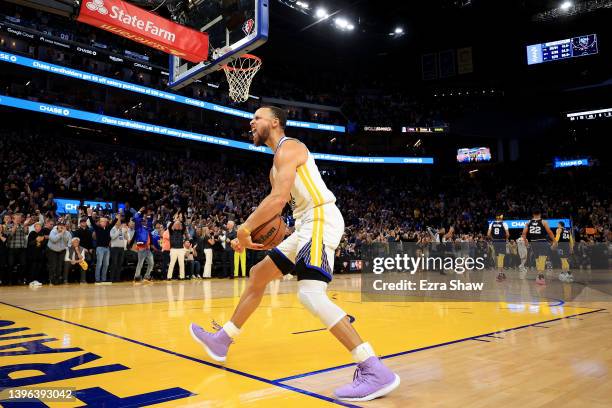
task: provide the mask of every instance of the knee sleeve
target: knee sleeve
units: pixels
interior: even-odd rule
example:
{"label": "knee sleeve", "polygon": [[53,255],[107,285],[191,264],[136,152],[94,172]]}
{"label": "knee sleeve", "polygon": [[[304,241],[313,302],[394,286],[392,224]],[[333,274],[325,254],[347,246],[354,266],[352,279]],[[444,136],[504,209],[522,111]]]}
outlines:
{"label": "knee sleeve", "polygon": [[311,280],[302,280],[298,282],[298,296],[300,301],[311,313],[319,318],[325,326],[329,329],[336,325],[346,314],[342,309],[331,301],[327,295],[326,291],[327,287],[327,283],[321,281]]}

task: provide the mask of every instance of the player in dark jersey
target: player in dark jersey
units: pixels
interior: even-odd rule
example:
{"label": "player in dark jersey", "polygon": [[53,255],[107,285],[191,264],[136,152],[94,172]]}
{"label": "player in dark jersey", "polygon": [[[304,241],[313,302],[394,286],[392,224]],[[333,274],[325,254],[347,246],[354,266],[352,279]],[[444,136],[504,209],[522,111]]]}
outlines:
{"label": "player in dark jersey", "polygon": [[492,240],[494,250],[497,261],[497,267],[499,271],[497,278],[498,281],[502,281],[506,279],[505,273],[503,272],[506,249],[506,245],[509,238],[509,234],[508,225],[503,222],[503,214],[499,213],[496,216],[496,220],[490,224],[487,234],[488,238]]}
{"label": "player in dark jersey", "polygon": [[569,266],[569,257],[573,252],[574,242],[572,234],[570,229],[565,227],[564,221],[559,221],[555,236],[555,241],[553,245],[553,249],[557,248],[561,261],[561,267],[562,271],[559,276],[559,280],[563,282],[573,282],[573,278]]}
{"label": "player in dark jersey", "polygon": [[548,245],[547,238],[554,242],[555,238],[547,222],[541,218],[541,210],[534,210],[532,219],[525,225],[522,234],[523,239],[531,243],[531,247],[536,261],[536,268],[538,275],[535,283],[543,285],[545,284],[544,274],[546,259],[550,250],[550,246]]}

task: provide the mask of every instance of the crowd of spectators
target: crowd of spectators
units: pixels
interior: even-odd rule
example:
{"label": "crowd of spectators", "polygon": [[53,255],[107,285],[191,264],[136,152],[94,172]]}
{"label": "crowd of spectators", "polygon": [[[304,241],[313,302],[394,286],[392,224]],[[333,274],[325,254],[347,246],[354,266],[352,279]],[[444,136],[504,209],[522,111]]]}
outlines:
{"label": "crowd of spectators", "polygon": [[[1,233],[0,268],[4,271],[2,280],[15,282],[48,280],[57,283],[73,280],[102,282],[120,280],[125,267],[131,263],[136,281],[143,278],[150,279],[153,271],[160,277],[232,276],[233,256],[228,242],[236,225],[245,219],[268,191],[267,160],[248,162],[195,154],[191,155],[121,147],[66,138],[34,135],[24,132],[4,133],[0,139],[0,178],[3,182],[0,198]],[[424,242],[439,233],[461,242],[485,241],[487,222],[499,210],[508,218],[528,218],[533,207],[541,208],[546,217],[572,217],[577,238],[598,241],[612,241],[608,175],[603,168],[539,173],[530,168],[504,167],[500,165],[475,177],[454,171],[437,175],[428,170],[385,172],[385,176],[358,167],[329,172],[324,177],[336,197],[346,223],[346,233],[337,255],[345,258],[356,253],[362,245],[377,242]],[[125,203],[122,210],[82,208],[72,217],[58,213],[55,197],[76,198]],[[248,263],[253,264],[262,254],[254,251],[249,254]],[[167,265],[180,266],[177,275]],[[88,275],[80,265],[85,264],[92,273]]]}

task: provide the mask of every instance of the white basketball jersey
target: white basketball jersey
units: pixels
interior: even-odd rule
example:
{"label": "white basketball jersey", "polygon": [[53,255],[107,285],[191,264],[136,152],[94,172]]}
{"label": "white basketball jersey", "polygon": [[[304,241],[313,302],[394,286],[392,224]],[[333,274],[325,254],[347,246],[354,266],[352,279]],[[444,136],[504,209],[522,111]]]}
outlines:
{"label": "white basketball jersey", "polygon": [[[291,190],[291,200],[290,204],[293,211],[293,216],[296,220],[299,219],[310,210],[316,207],[331,203],[335,203],[336,199],[334,195],[326,186],[321,176],[317,166],[311,153],[307,149],[307,159],[305,163],[297,168],[297,172],[295,180]],[[286,140],[299,140],[285,136],[278,142],[277,151]],[[273,165],[272,172],[272,177],[275,178],[277,171]]]}

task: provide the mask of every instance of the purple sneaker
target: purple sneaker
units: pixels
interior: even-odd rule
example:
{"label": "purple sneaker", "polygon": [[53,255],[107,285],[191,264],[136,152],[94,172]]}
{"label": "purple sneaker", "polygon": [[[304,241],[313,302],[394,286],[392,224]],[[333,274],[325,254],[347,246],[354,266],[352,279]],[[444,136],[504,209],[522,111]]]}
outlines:
{"label": "purple sneaker", "polygon": [[190,332],[194,340],[201,344],[212,359],[218,362],[225,362],[229,347],[232,343],[232,339],[227,335],[223,329],[220,330],[215,333],[210,333],[204,330],[202,327],[192,323],[190,326]]}
{"label": "purple sneaker", "polygon": [[334,392],[338,399],[346,401],[368,401],[386,395],[398,387],[400,383],[400,378],[382,363],[380,359],[373,356],[358,364],[354,375],[353,382],[336,389]]}

